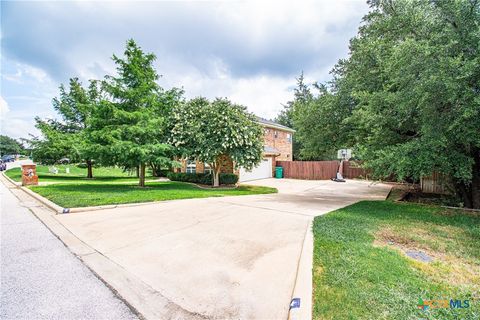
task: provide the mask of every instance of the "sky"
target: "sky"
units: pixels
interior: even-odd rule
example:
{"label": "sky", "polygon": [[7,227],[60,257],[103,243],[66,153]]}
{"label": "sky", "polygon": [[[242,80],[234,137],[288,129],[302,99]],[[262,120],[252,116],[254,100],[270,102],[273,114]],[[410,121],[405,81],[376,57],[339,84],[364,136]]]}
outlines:
{"label": "sky", "polygon": [[133,38],[144,51],[157,55],[155,66],[160,75],[159,84],[165,88],[177,87],[185,89],[185,98],[204,96],[208,98],[223,97],[247,106],[248,110],[264,118],[273,119],[288,101],[292,99],[297,77],[304,72],[307,83],[322,82],[330,79],[329,72],[339,58],[347,58],[349,39],[355,36],[364,14],[369,11],[365,1],[318,0],[314,1],[55,1],[5,1],[1,0],[1,74],[0,101],[1,133],[16,138],[40,134],[34,126],[34,118],[59,118],[52,106],[51,99],[58,95],[58,86],[77,76],[85,84],[91,79],[102,79],[106,74],[115,75],[115,66],[111,59],[113,54],[121,56],[127,40]]}

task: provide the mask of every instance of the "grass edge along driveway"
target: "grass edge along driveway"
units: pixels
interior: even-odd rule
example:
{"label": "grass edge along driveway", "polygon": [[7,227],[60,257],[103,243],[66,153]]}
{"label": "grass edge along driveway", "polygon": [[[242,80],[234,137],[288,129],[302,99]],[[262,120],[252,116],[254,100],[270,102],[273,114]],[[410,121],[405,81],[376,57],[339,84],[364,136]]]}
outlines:
{"label": "grass edge along driveway", "polygon": [[[87,169],[79,167],[75,165],[59,165],[53,166],[37,165],[36,171],[39,178],[39,183],[73,183],[78,184],[82,183],[93,184],[135,182],[139,179],[129,172],[126,172],[120,168],[116,167],[94,167],[93,171],[94,177],[93,179],[86,179]],[[20,183],[22,179],[21,168],[17,167],[16,168],[12,168],[4,172],[6,176],[15,181]],[[49,170],[54,167],[58,169],[58,173],[54,174]],[[154,177],[148,176],[147,180],[155,179]],[[69,173],[66,172],[68,167]]]}
{"label": "grass edge along driveway", "polygon": [[277,189],[268,187],[243,185],[236,188],[228,189],[209,189],[201,188],[193,184],[178,182],[166,181],[168,182],[148,182],[146,188],[141,188],[134,184],[117,184],[113,183],[93,184],[83,183],[79,184],[67,183],[54,184],[43,186],[34,186],[28,187],[33,191],[61,206],[67,208],[108,205],[159,201],[181,199],[233,196],[276,193]]}
{"label": "grass edge along driveway", "polygon": [[[479,319],[480,309],[480,215],[460,210],[449,210],[442,207],[384,201],[363,201],[322,216],[316,217],[314,221],[313,312],[313,319]],[[417,306],[427,300],[469,300],[469,308],[429,308],[423,310]],[[410,250],[421,251],[433,258],[432,262],[423,262],[409,257],[405,254]]]}

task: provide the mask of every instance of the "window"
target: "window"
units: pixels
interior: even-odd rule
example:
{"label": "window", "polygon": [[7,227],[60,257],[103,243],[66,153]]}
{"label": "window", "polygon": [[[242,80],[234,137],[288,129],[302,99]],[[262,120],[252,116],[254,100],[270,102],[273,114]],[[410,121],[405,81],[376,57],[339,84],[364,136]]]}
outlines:
{"label": "window", "polygon": [[213,171],[209,164],[208,163],[204,163],[204,173],[207,174],[212,174],[213,172]]}
{"label": "window", "polygon": [[275,129],[274,134],[274,138],[277,138],[278,137],[278,133]]}
{"label": "window", "polygon": [[287,139],[290,144],[292,141],[292,137],[291,133],[287,133]]}
{"label": "window", "polygon": [[187,160],[186,173],[196,173],[196,161],[194,160]]}

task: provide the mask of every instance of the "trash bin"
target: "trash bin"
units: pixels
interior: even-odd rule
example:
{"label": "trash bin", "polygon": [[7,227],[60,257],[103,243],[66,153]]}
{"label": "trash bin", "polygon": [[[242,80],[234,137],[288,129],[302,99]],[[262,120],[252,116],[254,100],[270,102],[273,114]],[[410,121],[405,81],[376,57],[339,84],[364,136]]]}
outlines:
{"label": "trash bin", "polygon": [[275,178],[283,178],[283,167],[276,167],[275,170]]}

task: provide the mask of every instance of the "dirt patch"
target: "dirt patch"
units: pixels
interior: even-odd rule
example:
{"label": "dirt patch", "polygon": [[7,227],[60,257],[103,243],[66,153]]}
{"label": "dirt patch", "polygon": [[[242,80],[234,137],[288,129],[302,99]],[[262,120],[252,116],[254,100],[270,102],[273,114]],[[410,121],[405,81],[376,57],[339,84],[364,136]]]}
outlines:
{"label": "dirt patch", "polygon": [[317,276],[319,276],[323,274],[324,270],[324,268],[321,265],[317,266],[314,270],[314,274]]}
{"label": "dirt patch", "polygon": [[[451,284],[471,286],[480,283],[480,266],[464,258],[453,255],[445,252],[445,241],[451,240],[451,233],[464,232],[461,229],[450,226],[427,226],[429,230],[418,228],[412,228],[408,230],[397,231],[389,227],[383,227],[375,233],[374,246],[385,247],[399,251],[408,258],[413,267],[421,271],[433,279],[443,281]],[[435,244],[436,249],[433,249],[428,243]],[[415,240],[416,239],[422,239],[422,242]],[[429,257],[425,259],[421,259],[421,257]]]}
{"label": "dirt patch", "polygon": [[381,229],[375,234],[375,238],[374,245],[383,246],[395,246],[399,248],[410,249],[416,249],[415,241],[403,235],[398,234],[393,232],[390,228],[386,227]]}

